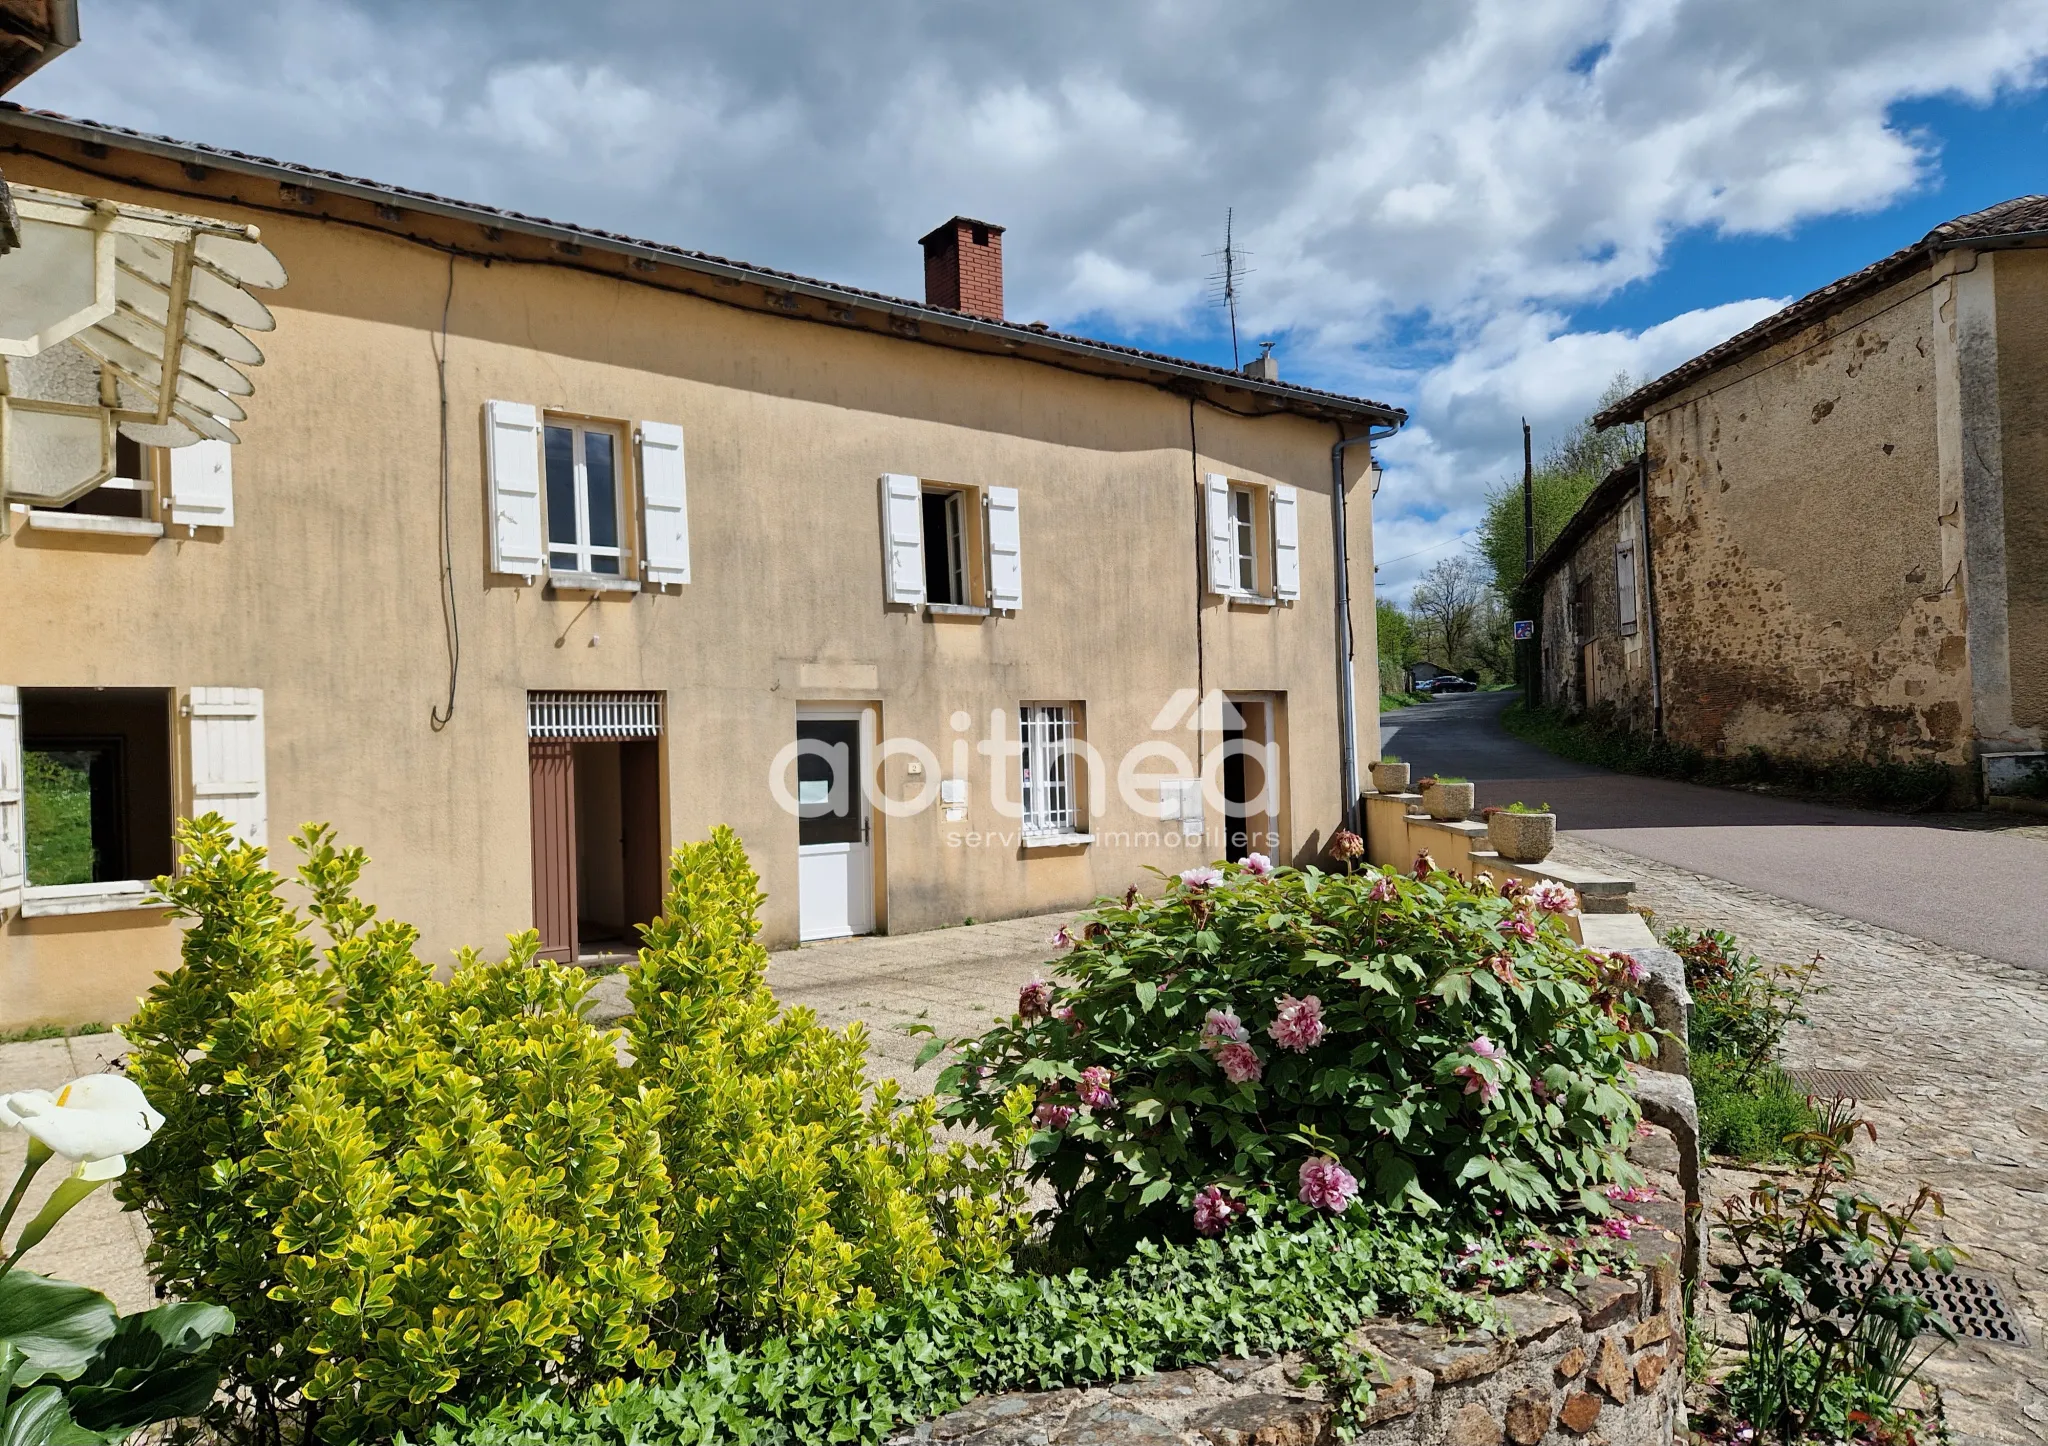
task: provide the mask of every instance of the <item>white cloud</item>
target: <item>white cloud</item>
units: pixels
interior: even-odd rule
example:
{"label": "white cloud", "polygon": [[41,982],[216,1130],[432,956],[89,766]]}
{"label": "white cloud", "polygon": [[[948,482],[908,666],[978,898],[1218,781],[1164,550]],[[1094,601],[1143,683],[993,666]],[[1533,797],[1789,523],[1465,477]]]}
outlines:
{"label": "white cloud", "polygon": [[1898,102],[1943,94],[1981,100],[2043,80],[2048,11],[2038,0],[1976,0],[1929,23],[1924,0],[1350,0],[1262,8],[1204,0],[968,7],[913,0],[830,7],[794,0],[699,8],[626,0],[569,11],[541,0],[274,0],[96,0],[84,14],[85,44],[22,88],[24,102],[618,229],[904,294],[922,285],[916,236],[955,211],[1004,223],[1013,314],[1195,347],[1216,333],[1204,286],[1227,206],[1252,257],[1241,331],[1281,339],[1285,375],[1409,404],[1417,421],[1388,451],[1384,556],[1408,550],[1409,529],[1463,525],[1516,451],[1520,413],[1547,433],[1579,416],[1615,370],[1654,375],[1775,306],[1761,298],[1692,311],[1641,332],[1572,332],[1569,314],[1656,274],[1680,232],[1784,233],[1813,218],[1881,209],[1930,179],[1940,157],[1890,117]]}

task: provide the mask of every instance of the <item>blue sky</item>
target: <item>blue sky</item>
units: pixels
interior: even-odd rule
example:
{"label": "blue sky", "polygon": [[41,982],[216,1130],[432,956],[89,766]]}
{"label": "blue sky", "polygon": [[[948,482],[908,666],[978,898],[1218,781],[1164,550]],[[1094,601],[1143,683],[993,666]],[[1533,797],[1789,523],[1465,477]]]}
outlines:
{"label": "blue sky", "polygon": [[909,296],[922,289],[917,237],[954,212],[1005,223],[1009,314],[1207,360],[1228,360],[1227,333],[1205,294],[1227,207],[1251,256],[1240,334],[1275,340],[1283,376],[1407,406],[1412,423],[1381,452],[1388,471],[1374,523],[1383,592],[1399,598],[1477,517],[1486,490],[1518,468],[1518,417],[1529,416],[1541,444],[1585,413],[1617,370],[1651,377],[1953,215],[2048,185],[2048,5],[2039,0],[1958,0],[1934,14],[1918,0],[1315,0],[1265,8],[1222,0],[1046,0],[1032,7],[933,0],[753,0],[749,5],[603,0],[572,9],[539,0],[84,0],[81,46],[17,91],[24,103],[637,234]]}

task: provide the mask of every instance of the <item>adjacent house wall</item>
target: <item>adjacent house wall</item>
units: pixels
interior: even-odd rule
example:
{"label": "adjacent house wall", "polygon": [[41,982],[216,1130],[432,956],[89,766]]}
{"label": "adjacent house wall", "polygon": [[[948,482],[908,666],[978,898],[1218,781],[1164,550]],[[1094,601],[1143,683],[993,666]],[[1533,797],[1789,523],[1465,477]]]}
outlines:
{"label": "adjacent house wall", "polygon": [[[1154,718],[1176,693],[1197,688],[1274,694],[1288,751],[1280,823],[1286,858],[1316,856],[1340,816],[1327,421],[1232,417],[1156,388],[778,318],[559,265],[481,262],[316,218],[181,196],[177,166],[124,153],[120,171],[162,176],[161,190],[107,182],[33,154],[8,159],[11,180],[255,222],[289,271],[234,459],[235,525],[141,544],[18,528],[0,547],[8,626],[0,637],[0,682],[24,686],[236,686],[264,690],[270,848],[288,869],[290,832],[303,820],[328,820],[373,859],[364,886],[386,915],[417,923],[429,961],[530,927],[528,689],[658,689],[666,694],[664,833],[671,844],[733,823],[763,877],[769,943],[796,939],[797,821],[770,801],[769,762],[794,736],[799,704],[878,704],[881,734],[918,737],[950,765],[959,741],[972,801],[967,819],[877,818],[880,925],[891,933],[1076,906],[1222,853],[1216,817],[1207,844],[1167,847],[1160,824],[1109,798],[1086,819],[1098,842],[1039,854],[1017,848],[1016,824],[988,806],[992,770],[1014,799],[1016,762],[972,749],[1000,709],[1013,739],[1021,700],[1082,702],[1087,739],[1111,760],[1154,738],[1194,756],[1217,735]],[[662,595],[587,601],[488,574],[482,408],[493,398],[608,419],[681,423],[686,435],[692,582]],[[1014,617],[943,620],[884,605],[877,477],[892,472],[1020,492],[1025,601]],[[0,1024],[125,1015],[154,970],[174,964],[178,931],[150,914],[10,921],[0,932]],[[1207,472],[1298,488],[1302,598],[1287,607],[1242,607],[1201,590],[1198,480]],[[440,590],[441,418],[434,346],[447,303],[449,510],[463,661],[450,724],[429,726],[449,687]],[[1353,576],[1371,578],[1369,496],[1351,488]],[[881,770],[891,798],[919,790],[900,756]],[[1371,688],[1360,700],[1359,736],[1378,737]],[[1354,480],[1369,464],[1362,446],[1347,458]]]}
{"label": "adjacent house wall", "polygon": [[[1640,492],[1631,490],[1618,501],[1573,550],[1568,560],[1544,578],[1540,629],[1542,701],[1548,706],[1589,715],[1608,725],[1648,734],[1655,720],[1641,544]],[[1634,617],[1623,617],[1621,567],[1627,565],[1634,580]]]}
{"label": "adjacent house wall", "polygon": [[1654,576],[1667,736],[1718,753],[1758,747],[1783,755],[1820,759],[1849,756],[1967,763],[1972,757],[1969,653],[1958,569],[1943,566],[1943,499],[1936,421],[1936,302],[1923,272],[1677,394],[1647,418]]}
{"label": "adjacent house wall", "polygon": [[1996,268],[1999,414],[2001,418],[2011,714],[2014,728],[2038,747],[2048,733],[2048,250],[2016,250],[1998,253]]}

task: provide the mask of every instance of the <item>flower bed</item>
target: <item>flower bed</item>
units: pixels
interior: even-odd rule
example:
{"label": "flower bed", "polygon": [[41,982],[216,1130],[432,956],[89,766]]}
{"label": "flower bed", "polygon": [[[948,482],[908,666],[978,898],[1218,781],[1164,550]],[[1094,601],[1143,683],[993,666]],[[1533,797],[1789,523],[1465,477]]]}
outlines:
{"label": "flower bed", "polygon": [[1054,1241],[1078,1259],[1112,1257],[1136,1238],[1184,1239],[1226,1230],[1248,1202],[1284,1202],[1294,1216],[1343,1213],[1355,1199],[1477,1223],[1539,1218],[1568,1209],[1603,1210],[1602,1188],[1629,1180],[1623,1154],[1637,1119],[1626,1067],[1656,1052],[1632,961],[1589,953],[1571,940],[1559,917],[1575,904],[1569,890],[1550,884],[1504,896],[1437,871],[1418,878],[1273,869],[1255,855],[1247,864],[1187,871],[1158,898],[1129,895],[1097,910],[1061,965],[1062,984],[1028,984],[1013,1022],[961,1045],[942,1079],[954,1118],[987,1127],[1019,1085],[1036,1090],[1031,1175],[1055,1190]]}

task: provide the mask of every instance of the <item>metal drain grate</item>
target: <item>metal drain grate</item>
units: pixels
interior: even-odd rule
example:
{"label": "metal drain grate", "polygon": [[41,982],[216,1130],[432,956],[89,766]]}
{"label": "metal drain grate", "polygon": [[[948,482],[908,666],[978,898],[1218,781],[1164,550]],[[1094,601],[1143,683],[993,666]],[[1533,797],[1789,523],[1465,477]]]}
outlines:
{"label": "metal drain grate", "polygon": [[1889,1093],[1875,1077],[1864,1071],[1836,1069],[1811,1068],[1787,1070],[1788,1076],[1810,1095],[1822,1100],[1843,1099],[1862,1101],[1889,1098]]}
{"label": "metal drain grate", "polygon": [[[1935,1272],[1896,1266],[1889,1276],[1894,1284],[1910,1289],[1948,1320],[1962,1339],[2025,1347],[2030,1341],[2021,1319],[2009,1309],[1995,1278],[1967,1271]],[[1852,1267],[1836,1266],[1837,1279],[1847,1288],[1866,1287],[1875,1273],[1870,1266]]]}

